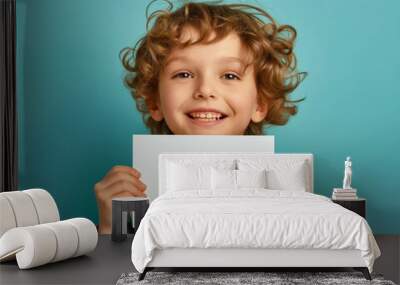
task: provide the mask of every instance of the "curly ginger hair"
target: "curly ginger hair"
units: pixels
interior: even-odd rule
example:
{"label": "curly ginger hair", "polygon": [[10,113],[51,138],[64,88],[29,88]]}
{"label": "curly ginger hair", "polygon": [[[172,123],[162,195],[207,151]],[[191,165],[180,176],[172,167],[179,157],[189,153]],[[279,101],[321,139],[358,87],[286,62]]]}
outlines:
{"label": "curly ginger hair", "polygon": [[[147,21],[146,25],[147,34],[139,40],[133,48],[128,47],[123,49],[120,54],[122,63],[127,71],[124,81],[135,100],[137,109],[141,112],[146,126],[150,129],[152,134],[172,134],[165,121],[157,121],[152,118],[149,111],[155,107],[158,92],[159,76],[165,62],[174,47],[182,48],[199,43],[211,43],[219,41],[232,32],[236,32],[244,45],[252,54],[255,73],[259,104],[267,104],[268,112],[263,121],[257,123],[251,122],[245,131],[245,135],[262,135],[264,125],[283,125],[287,123],[290,116],[297,114],[297,103],[303,100],[289,100],[289,94],[294,91],[304,78],[307,73],[296,71],[296,57],[293,50],[297,34],[295,28],[289,25],[278,25],[272,17],[263,9],[247,4],[218,4],[221,2],[186,3],[174,11],[173,5],[169,0],[165,0],[169,5],[168,9],[154,11],[149,17],[147,11],[152,3],[158,0],[154,0],[148,4],[146,11]],[[180,39],[183,28],[188,26],[194,28],[200,35],[197,40],[190,39],[182,43]],[[263,16],[269,20],[266,24],[257,16]],[[148,26],[154,18],[155,22],[149,31]],[[211,38],[211,33],[215,33],[215,37]]]}

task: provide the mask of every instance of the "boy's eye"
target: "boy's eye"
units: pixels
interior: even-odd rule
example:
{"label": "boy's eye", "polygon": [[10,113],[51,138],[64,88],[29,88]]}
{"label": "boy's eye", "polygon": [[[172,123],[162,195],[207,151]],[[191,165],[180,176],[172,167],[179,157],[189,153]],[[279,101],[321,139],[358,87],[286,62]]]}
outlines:
{"label": "boy's eye", "polygon": [[225,75],[224,73],[224,78],[230,80],[240,80],[239,76],[235,75],[237,74],[231,73],[226,73]]}
{"label": "boy's eye", "polygon": [[189,78],[193,76],[188,72],[180,72],[176,74],[171,78]]}

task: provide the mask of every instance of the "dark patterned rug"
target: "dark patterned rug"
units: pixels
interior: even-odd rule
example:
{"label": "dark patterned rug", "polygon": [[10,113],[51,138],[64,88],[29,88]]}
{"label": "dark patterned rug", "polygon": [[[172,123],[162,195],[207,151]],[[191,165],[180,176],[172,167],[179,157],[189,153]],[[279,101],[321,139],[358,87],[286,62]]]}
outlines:
{"label": "dark patterned rug", "polygon": [[138,281],[139,273],[130,273],[122,274],[116,285],[151,284],[163,285],[166,284],[178,285],[195,284],[211,284],[215,285],[220,284],[225,285],[266,284],[270,285],[281,284],[285,285],[298,284],[326,284],[331,285],[362,284],[396,285],[392,281],[384,280],[382,275],[372,275],[373,281],[366,280],[361,272],[157,272],[151,271],[146,274],[145,280]]}

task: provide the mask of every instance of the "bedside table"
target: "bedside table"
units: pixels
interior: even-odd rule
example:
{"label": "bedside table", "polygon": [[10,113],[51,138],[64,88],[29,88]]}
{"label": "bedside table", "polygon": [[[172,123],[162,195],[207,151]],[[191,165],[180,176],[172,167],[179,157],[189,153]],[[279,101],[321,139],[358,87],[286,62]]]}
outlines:
{"label": "bedside table", "polygon": [[364,218],[366,218],[366,199],[364,198],[357,198],[359,199],[349,200],[341,200],[331,199],[334,203],[338,204],[345,208],[350,210],[356,213]]}
{"label": "bedside table", "polygon": [[[127,237],[128,234],[135,234],[138,228],[140,223],[146,212],[149,206],[149,197],[120,197],[118,198],[113,198],[112,201],[112,236],[111,234],[112,241],[124,241]],[[129,226],[129,219],[132,222]]]}

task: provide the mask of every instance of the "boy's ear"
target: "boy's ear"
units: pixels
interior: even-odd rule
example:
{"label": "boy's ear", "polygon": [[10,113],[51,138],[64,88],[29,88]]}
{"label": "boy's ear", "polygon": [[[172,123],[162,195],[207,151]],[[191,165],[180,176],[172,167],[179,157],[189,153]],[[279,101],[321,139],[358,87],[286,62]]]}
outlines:
{"label": "boy's ear", "polygon": [[153,120],[157,121],[161,121],[163,118],[163,114],[161,110],[158,106],[153,107],[155,108],[149,110],[150,114],[153,119]]}
{"label": "boy's ear", "polygon": [[159,102],[158,102],[154,100],[151,100],[146,103],[150,114],[153,120],[157,121],[161,121],[163,118],[163,114],[161,110]]}
{"label": "boy's ear", "polygon": [[266,116],[268,112],[268,104],[266,103],[260,103],[262,104],[258,104],[256,109],[253,113],[251,118],[252,122],[257,123],[261,122]]}

